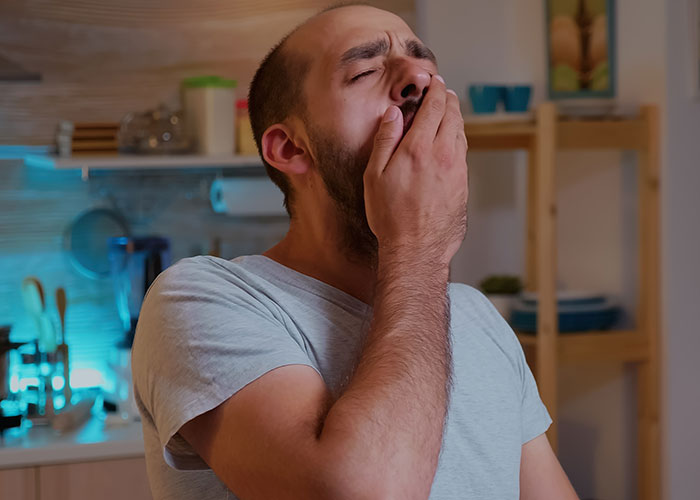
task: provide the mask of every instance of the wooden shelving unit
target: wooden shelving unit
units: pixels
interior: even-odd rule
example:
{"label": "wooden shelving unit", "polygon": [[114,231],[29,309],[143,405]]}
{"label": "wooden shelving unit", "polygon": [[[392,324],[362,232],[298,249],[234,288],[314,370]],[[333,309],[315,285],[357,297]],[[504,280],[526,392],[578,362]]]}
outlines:
{"label": "wooden shelving unit", "polygon": [[[644,106],[639,116],[633,119],[579,120],[559,119],[555,103],[548,102],[539,106],[531,122],[465,123],[470,151],[523,149],[529,152],[526,260],[525,280],[529,289],[538,291],[539,303],[536,334],[517,334],[525,350],[538,383],[540,394],[555,422],[547,433],[553,448],[557,450],[557,402],[558,368],[562,363],[601,361],[633,363],[638,374],[638,495],[641,500],[654,500],[660,497],[660,459],[659,416],[660,412],[659,363],[660,332],[659,307],[660,279],[659,272],[659,115],[656,106]],[[634,330],[571,333],[561,334],[557,331],[556,282],[557,259],[556,232],[557,205],[555,187],[557,150],[630,150],[638,152],[639,192],[639,281],[637,316]]]}

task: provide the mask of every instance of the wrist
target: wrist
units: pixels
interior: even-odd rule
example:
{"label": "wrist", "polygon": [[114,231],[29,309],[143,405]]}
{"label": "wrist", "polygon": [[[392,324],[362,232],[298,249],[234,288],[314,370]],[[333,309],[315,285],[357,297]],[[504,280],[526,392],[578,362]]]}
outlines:
{"label": "wrist", "polygon": [[408,283],[415,282],[423,285],[434,283],[438,285],[447,283],[449,276],[449,262],[443,259],[434,250],[420,250],[415,248],[401,247],[380,247],[378,252],[377,267],[377,275],[380,280],[400,281]]}
{"label": "wrist", "polygon": [[446,279],[449,272],[450,259],[446,259],[443,253],[439,251],[439,247],[435,246],[429,247],[396,243],[390,244],[379,244],[377,258],[378,269],[398,270],[411,271],[415,273],[426,273],[437,276],[444,275]]}

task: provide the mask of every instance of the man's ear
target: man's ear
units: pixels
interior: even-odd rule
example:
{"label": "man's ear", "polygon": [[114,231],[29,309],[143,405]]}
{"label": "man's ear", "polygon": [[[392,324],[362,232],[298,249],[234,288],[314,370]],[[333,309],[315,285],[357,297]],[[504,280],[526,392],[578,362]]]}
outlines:
{"label": "man's ear", "polygon": [[266,162],[277,169],[287,174],[303,174],[309,169],[309,156],[303,146],[298,144],[294,141],[292,132],[285,124],[276,124],[271,126],[264,132],[261,143],[263,155]]}

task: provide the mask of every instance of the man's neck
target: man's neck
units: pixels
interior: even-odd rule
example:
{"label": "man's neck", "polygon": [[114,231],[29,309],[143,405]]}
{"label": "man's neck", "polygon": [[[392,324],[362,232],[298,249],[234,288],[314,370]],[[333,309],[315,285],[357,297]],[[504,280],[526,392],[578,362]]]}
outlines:
{"label": "man's neck", "polygon": [[279,243],[263,253],[263,255],[285,266],[330,285],[360,300],[368,305],[372,304],[376,273],[370,264],[348,256],[340,247],[338,237],[331,237],[333,231],[313,231],[292,222],[288,233]]}

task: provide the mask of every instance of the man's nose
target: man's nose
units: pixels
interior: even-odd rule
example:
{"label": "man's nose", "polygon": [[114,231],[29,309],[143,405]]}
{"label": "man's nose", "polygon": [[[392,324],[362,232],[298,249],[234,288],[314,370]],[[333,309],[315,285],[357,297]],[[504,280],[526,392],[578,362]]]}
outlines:
{"label": "man's nose", "polygon": [[399,75],[391,90],[391,99],[397,102],[402,102],[408,99],[421,98],[427,89],[431,79],[431,74],[424,68],[411,62],[405,61],[399,69]]}

